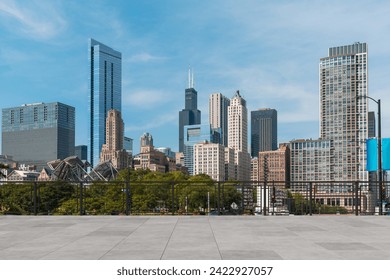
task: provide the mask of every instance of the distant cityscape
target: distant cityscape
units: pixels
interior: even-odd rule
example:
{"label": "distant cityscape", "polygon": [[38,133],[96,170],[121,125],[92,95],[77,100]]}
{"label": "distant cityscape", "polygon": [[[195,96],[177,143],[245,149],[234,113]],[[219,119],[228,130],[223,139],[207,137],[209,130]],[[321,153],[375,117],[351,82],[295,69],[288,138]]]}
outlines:
{"label": "distant cityscape", "polygon": [[[375,112],[368,112],[368,47],[366,43],[356,43],[349,45],[329,48],[327,57],[320,58],[319,70],[320,120],[320,137],[316,139],[294,139],[287,143],[278,143],[277,126],[277,109],[263,108],[248,113],[246,101],[238,89],[231,99],[218,92],[209,95],[209,123],[201,123],[201,112],[198,108],[198,94],[195,88],[193,71],[188,70],[188,86],[184,92],[184,109],[179,112],[179,151],[173,151],[168,147],[154,147],[152,134],[145,132],[140,138],[140,151],[133,151],[133,139],[124,133],[124,124],[121,116],[122,104],[122,56],[120,52],[91,38],[88,45],[89,54],[89,121],[88,144],[75,146],[75,108],[59,102],[27,104],[17,107],[2,109],[2,153],[0,162],[7,166],[2,171],[5,176],[2,180],[41,180],[50,178],[50,169],[46,163],[75,156],[85,163],[85,168],[93,168],[103,164],[108,164],[118,170],[130,168],[164,172],[181,171],[190,175],[205,174],[218,181],[236,180],[243,181],[262,181],[266,175],[268,180],[283,181],[365,181],[378,179],[375,172],[368,172],[366,168],[367,162],[366,139],[377,137]],[[250,122],[251,135],[247,135]]]}

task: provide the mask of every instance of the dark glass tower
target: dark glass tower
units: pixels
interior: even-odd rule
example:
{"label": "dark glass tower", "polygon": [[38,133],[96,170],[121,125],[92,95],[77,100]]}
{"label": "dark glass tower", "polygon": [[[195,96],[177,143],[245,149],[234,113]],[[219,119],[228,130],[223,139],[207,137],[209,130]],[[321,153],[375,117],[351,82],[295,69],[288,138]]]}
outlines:
{"label": "dark glass tower", "polygon": [[179,112],[179,152],[184,152],[184,126],[189,125],[195,125],[201,123],[201,112],[197,108],[197,91],[194,89],[193,76],[191,80],[191,77],[189,73],[189,87],[185,91],[185,109]]}
{"label": "dark glass tower", "polygon": [[112,109],[115,109],[121,112],[121,53],[93,39],[90,39],[89,44],[89,67],[90,71],[89,80],[89,103],[90,107],[89,114],[90,114],[89,121],[89,145],[88,152],[90,153],[89,157],[89,161],[92,166],[96,166],[99,162],[101,149],[106,140],[106,124],[107,112]]}
{"label": "dark glass tower", "polygon": [[258,157],[258,152],[266,151],[277,150],[277,111],[274,109],[265,109],[261,109],[251,112],[251,157]]}

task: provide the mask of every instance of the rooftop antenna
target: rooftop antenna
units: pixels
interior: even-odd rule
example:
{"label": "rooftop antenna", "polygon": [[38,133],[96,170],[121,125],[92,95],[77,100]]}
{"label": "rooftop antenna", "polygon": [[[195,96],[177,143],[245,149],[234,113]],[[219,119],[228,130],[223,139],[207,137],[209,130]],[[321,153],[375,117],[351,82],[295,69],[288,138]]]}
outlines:
{"label": "rooftop antenna", "polygon": [[192,77],[191,88],[194,88],[194,71],[192,71]]}
{"label": "rooftop antenna", "polygon": [[188,88],[191,88],[191,69],[189,64],[188,75]]}

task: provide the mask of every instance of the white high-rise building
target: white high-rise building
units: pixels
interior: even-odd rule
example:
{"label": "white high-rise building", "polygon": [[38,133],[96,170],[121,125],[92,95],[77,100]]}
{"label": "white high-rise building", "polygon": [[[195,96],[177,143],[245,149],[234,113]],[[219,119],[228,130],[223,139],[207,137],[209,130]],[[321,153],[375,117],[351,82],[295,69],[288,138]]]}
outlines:
{"label": "white high-rise building", "polygon": [[248,116],[245,99],[243,99],[238,90],[232,99],[228,108],[228,147],[235,149],[237,151],[248,152]]}
{"label": "white high-rise building", "polygon": [[368,96],[368,51],[366,43],[354,43],[356,44],[329,48],[328,57],[320,59],[320,138],[332,140],[334,151],[334,180],[338,181],[351,180],[368,180],[368,175],[365,170],[366,162],[366,152],[365,141],[368,137],[368,101],[366,97]]}
{"label": "white high-rise building", "polygon": [[234,149],[228,148],[230,147],[225,147],[225,180],[234,179],[232,180],[236,179],[235,172],[235,153]]}
{"label": "white high-rise building", "polygon": [[225,148],[222,144],[213,143],[207,142],[199,143],[194,145],[194,175],[201,174],[206,174],[210,176],[213,180],[220,181],[225,181]]}
{"label": "white high-rise building", "polygon": [[245,181],[250,181],[250,156],[248,152],[248,116],[245,99],[243,99],[238,90],[232,99],[228,108],[228,147],[234,149],[235,153],[235,168],[236,166],[235,178],[236,180]]}
{"label": "white high-rise building", "polygon": [[209,122],[212,129],[220,129],[221,133],[221,139],[220,143],[225,146],[229,145],[228,144],[228,107],[230,104],[230,99],[226,97],[220,93],[212,93],[209,98]]}

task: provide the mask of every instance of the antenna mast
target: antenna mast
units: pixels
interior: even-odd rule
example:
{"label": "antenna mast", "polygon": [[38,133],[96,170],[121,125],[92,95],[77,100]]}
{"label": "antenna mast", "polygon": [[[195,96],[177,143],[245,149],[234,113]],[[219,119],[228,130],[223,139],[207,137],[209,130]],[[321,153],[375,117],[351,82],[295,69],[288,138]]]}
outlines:
{"label": "antenna mast", "polygon": [[194,71],[192,71],[192,79],[191,88],[194,88]]}
{"label": "antenna mast", "polygon": [[189,65],[188,74],[188,88],[191,88],[191,69]]}
{"label": "antenna mast", "polygon": [[189,64],[188,75],[188,88],[194,88],[194,73],[193,69],[191,72],[191,68]]}

